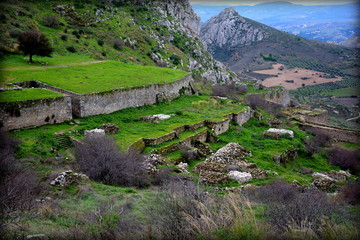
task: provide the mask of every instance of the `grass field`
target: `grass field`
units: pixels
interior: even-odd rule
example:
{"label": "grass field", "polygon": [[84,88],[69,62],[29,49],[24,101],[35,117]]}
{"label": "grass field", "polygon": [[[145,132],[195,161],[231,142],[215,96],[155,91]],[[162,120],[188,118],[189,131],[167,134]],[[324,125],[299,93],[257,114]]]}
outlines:
{"label": "grass field", "polygon": [[188,74],[187,72],[173,69],[156,67],[127,64],[115,61],[109,61],[105,62],[83,65],[65,67],[40,69],[12,70],[3,71],[3,76],[6,82],[20,82],[24,81],[35,80],[67,90],[82,94],[105,91],[117,88],[135,86],[149,85],[155,83],[163,83],[176,81]]}
{"label": "grass field", "polygon": [[63,96],[63,94],[44,89],[34,88],[35,89],[29,88],[25,89],[19,90],[15,90],[0,92],[0,102],[11,102],[27,100],[48,98],[57,97]]}
{"label": "grass field", "polygon": [[47,57],[34,56],[33,59],[34,61],[31,65],[29,62],[29,57],[25,57],[21,55],[11,55],[5,56],[2,60],[0,64],[0,68],[5,70],[9,70],[15,68],[20,68],[27,69],[35,67],[43,67],[50,66],[63,65],[81,63],[91,62],[96,60],[85,55],[75,54],[62,55],[58,54],[53,54],[51,58]]}

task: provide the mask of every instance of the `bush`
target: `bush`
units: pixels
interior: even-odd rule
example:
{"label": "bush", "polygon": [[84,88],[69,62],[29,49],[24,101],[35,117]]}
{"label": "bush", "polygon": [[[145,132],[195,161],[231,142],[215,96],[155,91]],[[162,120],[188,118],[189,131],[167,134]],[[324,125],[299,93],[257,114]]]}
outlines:
{"label": "bush", "polygon": [[117,50],[122,50],[122,49],[124,46],[124,42],[123,41],[115,40],[113,42],[113,47]]}
{"label": "bush", "polygon": [[214,87],[213,85],[211,96],[216,96],[230,98],[236,100],[238,100],[238,93],[236,89],[235,85],[225,85],[221,86],[219,85],[215,85]]}
{"label": "bush", "polygon": [[359,205],[360,203],[360,183],[358,182],[351,182],[342,187],[339,193],[340,198],[346,202],[346,203],[354,205]]}
{"label": "bush", "polygon": [[53,15],[47,15],[43,17],[42,24],[45,26],[52,28],[58,28],[60,24],[59,20],[58,20],[57,16]]}
{"label": "bush", "polygon": [[250,193],[249,196],[255,200],[266,204],[265,216],[276,226],[281,233],[284,230],[289,230],[290,225],[299,227],[305,224],[315,232],[321,224],[324,216],[330,217],[336,213],[339,213],[339,208],[325,193],[313,188],[301,190],[296,186],[281,182],[269,185],[257,189],[255,193]]}
{"label": "bush", "polygon": [[60,40],[67,41],[68,37],[67,35],[63,34],[62,34],[60,38],[62,39]]}
{"label": "bush", "polygon": [[269,113],[270,114],[274,115],[277,118],[281,118],[285,117],[284,113],[281,110],[281,105],[277,105],[273,103],[268,103],[261,95],[257,94],[252,94],[248,96],[245,101],[251,108],[256,109],[262,109]]}
{"label": "bush", "polygon": [[14,38],[18,38],[21,33],[21,31],[19,30],[11,30],[9,33],[10,37]]}
{"label": "bush", "polygon": [[339,147],[334,147],[328,151],[328,159],[330,163],[334,165],[339,167],[344,170],[350,170],[350,172],[354,174],[358,174],[360,171],[360,151],[346,149]]}
{"label": "bush", "polygon": [[173,64],[177,65],[181,63],[181,57],[177,55],[173,54],[175,55],[171,55],[170,58],[171,61],[172,59]]}
{"label": "bush", "polygon": [[97,41],[97,42],[99,46],[103,46],[104,45],[104,41],[100,39]]}
{"label": "bush", "polygon": [[311,138],[307,138],[305,141],[305,149],[308,155],[311,156],[316,153],[319,152],[319,149],[324,147],[328,146],[329,143],[331,139],[329,136],[320,131],[313,130],[313,131],[309,132],[314,135],[315,135],[315,137],[310,139]]}
{"label": "bush", "polygon": [[9,136],[6,132],[1,131],[0,134],[0,176],[0,229],[3,224],[5,225],[10,222],[18,220],[21,211],[28,210],[35,206],[35,198],[40,191],[36,174],[32,171],[24,166],[21,161],[15,158],[15,152],[19,143],[18,141],[11,138]]}
{"label": "bush", "polygon": [[69,46],[65,48],[70,52],[73,53],[77,52],[76,48],[73,46]]}
{"label": "bush", "polygon": [[109,137],[92,137],[85,139],[84,143],[75,144],[77,162],[81,171],[88,175],[91,179],[108,185],[129,186],[144,187],[149,185],[149,178],[144,168],[145,156],[133,151],[124,152],[120,152],[120,150],[113,139]]}

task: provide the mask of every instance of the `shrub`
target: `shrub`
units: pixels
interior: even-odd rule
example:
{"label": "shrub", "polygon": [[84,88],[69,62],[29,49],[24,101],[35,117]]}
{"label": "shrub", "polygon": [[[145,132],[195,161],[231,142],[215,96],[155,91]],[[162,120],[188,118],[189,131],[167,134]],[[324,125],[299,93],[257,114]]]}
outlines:
{"label": "shrub", "polygon": [[264,187],[257,189],[255,193],[250,193],[250,197],[258,201],[266,204],[265,216],[277,227],[279,231],[289,230],[290,225],[295,226],[302,226],[305,224],[314,231],[316,231],[322,222],[324,216],[331,217],[333,214],[338,213],[339,208],[325,193],[313,188],[300,191],[297,186],[281,182],[268,185]]}
{"label": "shrub", "polygon": [[109,137],[93,137],[85,139],[84,143],[75,144],[76,152],[77,162],[81,171],[88,175],[92,179],[110,185],[129,186],[144,187],[149,184],[149,178],[143,166],[144,165],[145,157],[137,152],[131,151],[125,152],[120,152],[120,150],[113,139]]}
{"label": "shrub", "polygon": [[318,131],[314,130],[310,132],[311,134],[315,135],[315,137],[310,139],[311,138],[307,138],[305,141],[305,149],[308,155],[311,156],[316,153],[319,152],[319,149],[324,147],[328,146],[329,142],[331,139],[330,137],[321,131]]}
{"label": "shrub", "polygon": [[59,37],[62,39],[60,40],[67,41],[68,37],[67,35],[63,34]]}
{"label": "shrub", "polygon": [[113,47],[117,50],[122,50],[122,49],[124,46],[124,42],[123,41],[115,40],[113,42]]}
{"label": "shrub", "polygon": [[35,206],[35,198],[40,191],[38,184],[37,185],[38,180],[35,173],[23,165],[21,161],[15,158],[15,152],[19,143],[18,141],[11,138],[9,136],[6,132],[1,131],[0,134],[0,176],[0,229],[3,224],[5,225],[10,222],[18,220],[20,212],[24,210],[29,210]]}
{"label": "shrub", "polygon": [[14,29],[16,30],[11,30],[9,33],[10,37],[14,38],[18,38],[21,33],[21,32],[22,31],[18,30]]}
{"label": "shrub", "polygon": [[99,46],[103,46],[104,45],[104,41],[100,39],[97,41],[97,42]]}
{"label": "shrub", "polygon": [[347,203],[354,205],[359,205],[360,203],[360,183],[358,182],[351,182],[343,186],[339,192],[339,195],[342,200],[343,200]]}
{"label": "shrub", "polygon": [[76,48],[73,46],[69,46],[65,48],[70,52],[73,53],[77,52]]}
{"label": "shrub", "polygon": [[277,118],[282,118],[285,116],[283,112],[281,110],[281,105],[277,105],[273,103],[268,103],[261,95],[257,94],[252,94],[248,96],[245,101],[251,108],[256,109],[262,109],[269,113],[274,115]]}
{"label": "shrub", "polygon": [[42,24],[45,26],[52,28],[58,28],[60,24],[59,20],[58,20],[57,16],[53,15],[47,15],[43,17]]}
{"label": "shrub", "polygon": [[354,174],[358,174],[360,171],[360,151],[346,149],[339,147],[334,147],[328,151],[328,159],[330,163],[334,165],[339,167],[344,170],[350,170],[350,172]]}
{"label": "shrub", "polygon": [[172,60],[173,64],[177,65],[181,63],[181,57],[177,55],[174,54],[170,56],[170,60]]}
{"label": "shrub", "polygon": [[214,87],[213,85],[211,96],[216,96],[229,98],[237,100],[239,99],[237,95],[238,95],[236,89],[234,85],[225,85],[221,86],[219,85],[215,85]]}

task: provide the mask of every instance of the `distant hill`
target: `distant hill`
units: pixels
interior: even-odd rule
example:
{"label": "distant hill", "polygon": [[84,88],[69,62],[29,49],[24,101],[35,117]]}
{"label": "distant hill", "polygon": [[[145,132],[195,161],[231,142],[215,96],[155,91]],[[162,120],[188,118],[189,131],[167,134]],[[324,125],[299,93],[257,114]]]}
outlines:
{"label": "distant hill", "polygon": [[240,16],[234,8],[227,8],[218,15],[211,18],[201,27],[201,39],[215,58],[227,64],[231,70],[239,73],[253,70],[260,69],[272,62],[277,62],[296,67],[301,67],[326,72],[337,75],[344,76],[356,76],[359,65],[356,61],[358,52],[350,48],[307,39],[284,32],[244,17]]}
{"label": "distant hill", "polygon": [[[290,33],[310,39],[312,39],[329,42],[342,42],[351,37],[359,35],[360,31],[357,19],[359,18],[359,3],[335,5],[307,5],[295,4],[287,2],[269,2],[260,4],[253,6],[234,6],[233,8],[243,16],[273,27],[279,30],[286,31]],[[200,15],[202,24],[213,16],[218,14],[229,6],[215,6],[193,5],[194,10]]]}

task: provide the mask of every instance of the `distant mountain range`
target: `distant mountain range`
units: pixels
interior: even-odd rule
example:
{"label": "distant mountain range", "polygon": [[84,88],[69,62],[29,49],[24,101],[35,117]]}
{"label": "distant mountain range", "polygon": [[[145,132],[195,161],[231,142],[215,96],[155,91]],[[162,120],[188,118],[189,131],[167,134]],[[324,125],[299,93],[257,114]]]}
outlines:
{"label": "distant mountain range", "polygon": [[201,28],[201,39],[216,59],[225,63],[235,72],[239,74],[249,71],[255,70],[267,67],[273,62],[279,62],[290,66],[306,68],[343,76],[354,76],[358,74],[358,69],[360,66],[357,61],[359,59],[358,52],[350,48],[308,39],[284,32],[244,17],[240,16],[234,8],[227,8],[217,15],[209,19]]}
{"label": "distant mountain range", "polygon": [[[233,8],[241,15],[283,31],[298,35],[306,38],[329,42],[343,42],[354,36],[360,36],[360,28],[358,23],[359,15],[359,3],[354,3],[339,5],[303,5],[286,2],[270,2],[268,3],[263,3],[253,6],[234,6]],[[215,6],[193,5],[193,9],[200,15],[202,24],[212,17],[216,15],[229,6]]]}

